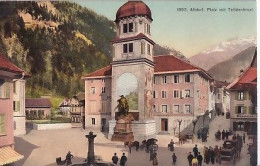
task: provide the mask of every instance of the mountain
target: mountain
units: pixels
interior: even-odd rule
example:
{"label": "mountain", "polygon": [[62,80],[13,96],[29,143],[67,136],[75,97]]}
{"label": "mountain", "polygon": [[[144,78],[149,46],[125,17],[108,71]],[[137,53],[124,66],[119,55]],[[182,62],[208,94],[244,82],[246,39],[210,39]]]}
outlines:
{"label": "mountain", "polygon": [[230,59],[222,62],[214,66],[210,69],[208,71],[209,74],[215,79],[222,81],[232,82],[235,79],[240,75],[240,71],[242,70],[244,71],[250,64],[254,55],[256,47],[253,46],[248,48],[234,56]]}
{"label": "mountain", "polygon": [[[26,90],[27,97],[38,97],[45,94],[56,94],[69,97],[80,91],[84,91],[84,82],[80,79],[83,76],[107,65],[111,62],[111,41],[115,36],[115,23],[103,16],[99,15],[93,11],[74,3],[63,1],[0,1],[0,53],[9,57],[12,62],[27,72],[31,74],[32,78],[27,79]],[[155,51],[164,54],[168,54],[173,50],[156,45]]]}
{"label": "mountain", "polygon": [[199,66],[205,70],[209,70],[211,68],[215,65],[226,60],[230,59],[236,55],[237,54],[251,46],[256,46],[256,38],[252,37],[250,38],[240,38],[232,39],[228,41],[223,42],[218,45],[208,49],[189,58],[190,62],[194,64]]}

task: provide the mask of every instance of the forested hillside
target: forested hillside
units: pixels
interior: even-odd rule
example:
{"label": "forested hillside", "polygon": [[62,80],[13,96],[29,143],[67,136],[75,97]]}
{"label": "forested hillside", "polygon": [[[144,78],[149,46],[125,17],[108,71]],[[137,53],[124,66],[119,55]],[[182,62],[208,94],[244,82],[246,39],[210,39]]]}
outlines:
{"label": "forested hillside", "polygon": [[[111,62],[111,47],[110,42],[115,36],[115,23],[103,16],[101,16],[90,10],[75,3],[59,1],[47,2],[26,1],[22,2],[14,1],[10,2],[0,2],[0,53],[8,57],[18,66],[31,74],[31,78],[27,79],[27,87],[26,91],[28,97],[38,97],[44,94],[58,94],[64,96],[71,96],[80,91],[84,91],[84,84],[81,77],[88,73],[103,67]],[[168,54],[175,50],[156,45],[155,54]],[[173,53],[179,54],[177,51]]]}

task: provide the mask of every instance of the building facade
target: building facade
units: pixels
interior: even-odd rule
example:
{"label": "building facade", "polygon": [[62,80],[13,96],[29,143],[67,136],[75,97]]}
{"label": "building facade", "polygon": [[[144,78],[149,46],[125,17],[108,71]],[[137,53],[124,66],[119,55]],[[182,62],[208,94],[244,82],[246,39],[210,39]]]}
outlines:
{"label": "building facade", "polygon": [[26,119],[29,120],[37,120],[46,119],[50,119],[51,113],[52,104],[48,98],[27,98],[25,101],[25,105]]}
{"label": "building facade", "polygon": [[[23,158],[23,156],[18,153],[14,151],[14,116],[13,110],[14,96],[14,86],[13,88],[14,83],[13,79],[19,79],[23,77],[23,73],[25,72],[13,64],[5,57],[1,55],[0,56],[0,110],[0,165],[10,164],[15,162]],[[23,126],[26,124],[20,124]]]}
{"label": "building facade", "polygon": [[250,135],[256,135],[257,133],[257,54],[256,50],[251,64],[234,82],[233,82],[227,86],[227,89],[230,93],[230,125],[232,130],[237,132],[241,131],[246,132]]}
{"label": "building facade", "polygon": [[26,134],[26,128],[25,124],[26,122],[25,105],[25,85],[26,81],[22,78],[19,79],[14,79],[13,82],[13,103],[14,121],[14,134],[15,136],[22,135]]}
{"label": "building facade", "polygon": [[143,138],[153,136],[160,131],[171,132],[176,123],[177,119],[183,119],[182,129],[192,121],[196,116],[204,114],[206,110],[209,110],[209,102],[210,85],[212,78],[203,70],[191,64],[187,61],[172,55],[168,55],[154,56],[153,47],[154,43],[151,37],[151,24],[153,20],[151,12],[148,6],[141,1],[128,1],[118,9],[115,22],[117,26],[116,37],[112,42],[113,48],[113,59],[110,65],[87,75],[83,78],[85,81],[85,99],[86,128],[93,128],[97,129],[108,128],[110,137],[112,135],[116,121],[117,113],[117,102],[121,94],[125,96],[129,102],[130,112],[135,118],[132,125],[135,138]]}

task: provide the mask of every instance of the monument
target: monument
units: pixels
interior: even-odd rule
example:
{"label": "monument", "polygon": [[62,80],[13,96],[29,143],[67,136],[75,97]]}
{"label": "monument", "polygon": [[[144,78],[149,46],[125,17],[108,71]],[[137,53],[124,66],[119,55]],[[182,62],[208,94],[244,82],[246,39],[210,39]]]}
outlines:
{"label": "monument", "polygon": [[127,100],[124,96],[125,95],[120,95],[121,98],[117,100],[118,102],[118,104],[116,108],[118,108],[118,114],[116,124],[114,129],[114,133],[111,140],[114,141],[134,141],[134,138],[131,126],[131,124],[134,119],[132,115],[128,113],[129,111],[129,106]]}
{"label": "monument", "polygon": [[[112,40],[113,50],[113,59],[111,63],[112,70],[111,71],[111,120],[109,120],[109,131],[108,138],[112,140],[116,140],[120,137],[129,139],[133,139],[130,133],[133,133],[134,139],[138,141],[141,141],[145,139],[154,138],[156,134],[156,124],[153,115],[153,84],[154,66],[155,66],[153,54],[154,54],[153,48],[155,43],[152,39],[151,34],[152,14],[150,9],[143,1],[128,1],[119,8],[117,12],[115,21],[117,29],[116,30],[116,37]],[[124,111],[117,107],[118,105],[118,97],[122,95],[127,99],[129,108]],[[126,113],[125,117],[121,116]]]}

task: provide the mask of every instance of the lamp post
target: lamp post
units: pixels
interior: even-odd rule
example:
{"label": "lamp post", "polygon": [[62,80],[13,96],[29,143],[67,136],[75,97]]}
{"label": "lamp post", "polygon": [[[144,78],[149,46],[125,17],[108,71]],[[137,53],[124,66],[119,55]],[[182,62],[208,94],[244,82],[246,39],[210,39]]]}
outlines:
{"label": "lamp post", "polygon": [[95,162],[94,147],[94,138],[98,135],[94,135],[92,131],[91,132],[90,130],[89,135],[85,135],[86,137],[87,138],[88,138],[89,145],[88,146],[88,150],[87,163],[89,164],[93,164]]}
{"label": "lamp post", "polygon": [[177,119],[177,120],[179,124],[179,146],[180,144],[180,128],[182,121],[182,120]]}

